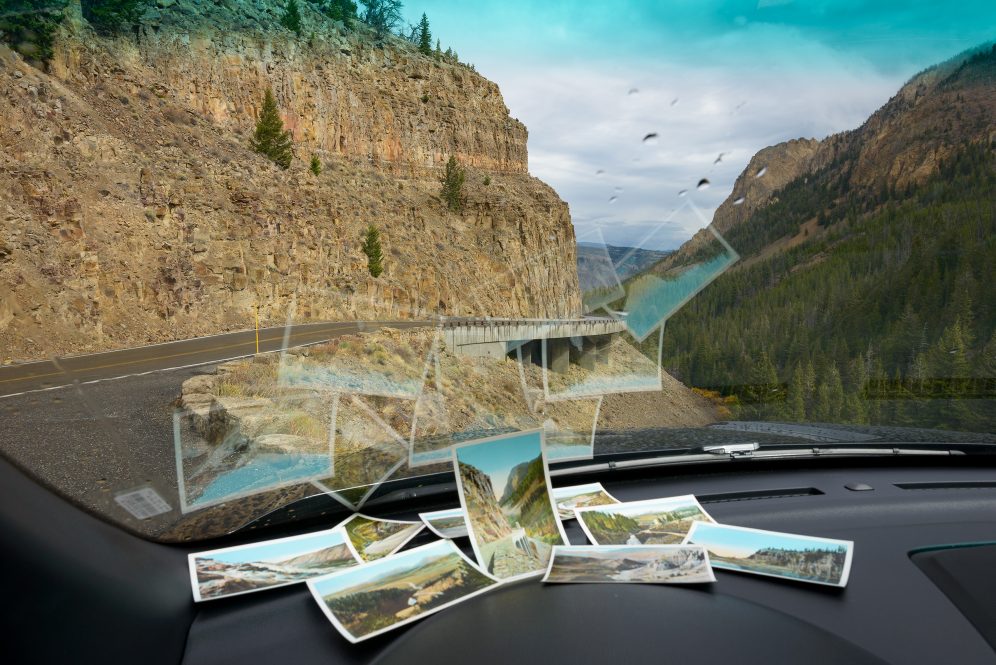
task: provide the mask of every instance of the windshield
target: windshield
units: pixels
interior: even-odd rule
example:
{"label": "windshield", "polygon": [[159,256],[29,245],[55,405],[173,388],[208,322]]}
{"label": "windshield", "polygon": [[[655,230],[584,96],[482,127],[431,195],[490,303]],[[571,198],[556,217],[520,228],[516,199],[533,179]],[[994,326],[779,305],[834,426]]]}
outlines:
{"label": "windshield", "polygon": [[862,2],[444,2],[432,0],[0,0],[0,362],[0,453],[50,487],[106,519],[161,540],[203,539],[231,533],[264,514],[319,493],[357,511],[387,481],[452,471],[454,444],[511,432],[541,430],[550,465],[615,455],[685,454],[716,445],[946,446],[996,443],[996,219],[996,50],[991,3],[894,5]]}

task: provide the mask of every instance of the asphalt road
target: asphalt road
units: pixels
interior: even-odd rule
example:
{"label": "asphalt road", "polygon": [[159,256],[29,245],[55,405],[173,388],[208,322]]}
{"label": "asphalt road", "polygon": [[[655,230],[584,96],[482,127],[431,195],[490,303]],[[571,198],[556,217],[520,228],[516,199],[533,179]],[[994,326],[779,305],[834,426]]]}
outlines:
{"label": "asphalt road", "polygon": [[[0,367],[0,396],[4,396],[70,384],[76,381],[83,383],[163,370],[217,362],[250,355],[256,353],[256,330],[249,330],[146,346]],[[285,326],[259,329],[259,352],[278,351],[286,344],[296,346],[321,342],[340,335],[375,330],[382,327],[407,328],[431,325],[421,321],[362,322],[335,322],[295,325],[288,330]]]}

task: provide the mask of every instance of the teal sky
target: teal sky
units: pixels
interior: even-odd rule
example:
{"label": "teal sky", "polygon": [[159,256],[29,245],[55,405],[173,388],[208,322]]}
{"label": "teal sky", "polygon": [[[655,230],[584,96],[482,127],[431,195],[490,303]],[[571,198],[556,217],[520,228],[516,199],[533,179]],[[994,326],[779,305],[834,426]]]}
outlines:
{"label": "teal sky", "polygon": [[[649,248],[675,247],[701,226],[701,220],[677,209],[683,188],[708,219],[731,190],[734,180],[758,149],[796,137],[821,137],[857,126],[916,72],[996,37],[996,2],[829,0],[610,0],[474,1],[412,0],[405,6],[406,19],[414,24],[425,11],[435,36],[500,86],[511,113],[529,127],[530,172],[552,185],[569,204],[578,230],[601,228],[607,243],[633,246],[655,229]],[[648,133],[659,134],[656,143],[644,144],[641,139]],[[694,185],[707,177],[712,186],[698,191]]]}
{"label": "teal sky", "polygon": [[509,472],[517,465],[534,459],[541,454],[541,438],[539,432],[530,432],[456,449],[458,461],[472,465],[488,474],[491,479],[493,488],[498,494],[503,491]]}
{"label": "teal sky", "polygon": [[286,542],[253,544],[227,553],[209,555],[212,559],[227,563],[260,562],[275,562],[302,554],[342,544],[345,542],[341,531],[330,531],[316,534]]}

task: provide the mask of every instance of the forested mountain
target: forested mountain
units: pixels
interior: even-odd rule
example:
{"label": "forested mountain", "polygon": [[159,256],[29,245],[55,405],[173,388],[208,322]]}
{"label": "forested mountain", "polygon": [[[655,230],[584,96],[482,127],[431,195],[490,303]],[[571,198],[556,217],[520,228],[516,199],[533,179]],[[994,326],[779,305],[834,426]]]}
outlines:
{"label": "forested mountain", "polygon": [[[987,46],[919,74],[860,128],[797,150],[799,158],[782,169],[784,185],[767,193],[755,191],[763,165],[756,156],[713,221],[743,259],[667,322],[663,365],[684,383],[734,397],[739,418],[864,423],[992,431],[996,422],[996,311],[994,307],[996,252],[996,46]],[[764,194],[747,206],[742,198]],[[696,247],[691,241],[683,251],[689,255]]]}

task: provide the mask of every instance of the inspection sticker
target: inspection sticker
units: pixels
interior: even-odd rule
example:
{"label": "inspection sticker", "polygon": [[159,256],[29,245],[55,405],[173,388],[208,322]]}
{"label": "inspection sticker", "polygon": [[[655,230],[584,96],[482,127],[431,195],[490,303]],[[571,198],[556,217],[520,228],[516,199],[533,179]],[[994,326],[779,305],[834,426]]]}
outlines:
{"label": "inspection sticker", "polygon": [[145,519],[172,511],[171,507],[152,487],[144,487],[136,490],[121,493],[115,496],[115,501],[137,519]]}

